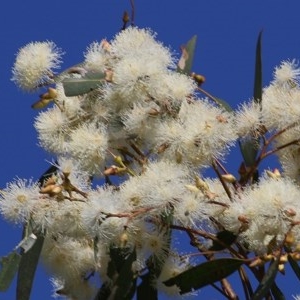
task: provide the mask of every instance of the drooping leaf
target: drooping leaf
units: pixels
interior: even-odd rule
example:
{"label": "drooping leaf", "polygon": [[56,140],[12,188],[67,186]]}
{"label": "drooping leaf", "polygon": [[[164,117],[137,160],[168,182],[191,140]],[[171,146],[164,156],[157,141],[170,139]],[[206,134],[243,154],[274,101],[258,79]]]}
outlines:
{"label": "drooping leaf", "polygon": [[268,269],[257,288],[253,295],[251,299],[254,300],[260,300],[264,298],[262,297],[265,297],[272,287],[274,283],[278,270],[279,261],[278,259],[274,259],[270,264],[269,268]]}
{"label": "drooping leaf", "polygon": [[131,299],[130,297],[134,294],[136,287],[136,277],[135,279],[131,268],[132,264],[135,259],[136,255],[135,251],[129,252],[129,248],[122,248],[110,247],[110,261],[108,265],[107,274],[111,281],[107,283],[103,283],[96,296],[94,300],[118,299],[114,295],[118,292],[118,296],[121,295],[119,299]]}
{"label": "drooping leaf", "polygon": [[171,278],[163,283],[168,286],[177,285],[180,289],[180,293],[183,294],[187,293],[213,283],[222,279],[228,276],[237,270],[244,262],[243,260],[231,258],[222,258],[203,263],[185,271],[176,276]]}
{"label": "drooping leaf", "polygon": [[218,232],[216,236],[218,240],[222,242],[223,243],[220,243],[216,240],[213,241],[213,245],[209,248],[209,250],[216,251],[218,251],[226,249],[226,246],[229,246],[236,240],[237,236],[231,232],[227,230],[223,230],[223,231]]}
{"label": "drooping leaf", "polygon": [[65,95],[69,97],[74,96],[82,95],[92,91],[96,89],[101,86],[104,82],[106,75],[105,73],[101,72],[87,72],[83,77],[77,78],[66,78],[62,80],[62,82],[64,89]]}
{"label": "drooping leaf", "polygon": [[164,224],[161,229],[161,234],[163,234],[164,240],[167,242],[164,248],[165,255],[159,256],[152,254],[147,261],[148,273],[141,277],[142,281],[137,289],[137,300],[141,300],[145,299],[154,300],[158,299],[158,293],[157,289],[153,286],[153,282],[155,282],[160,275],[166,259],[169,255],[171,240],[172,230],[170,229],[170,225],[173,221],[173,211],[171,208],[169,211],[163,212],[160,216],[161,220],[161,224]]}
{"label": "drooping leaf", "polygon": [[253,97],[255,102],[260,103],[261,103],[262,99],[262,54],[261,56],[262,48],[261,44],[262,36],[262,30],[259,34],[257,41],[256,48],[256,54],[255,67],[254,86]]}
{"label": "drooping leaf", "polygon": [[142,281],[140,284],[137,288],[137,300],[142,300],[146,299],[151,300],[157,300],[158,298],[158,293],[157,289],[155,289],[153,285],[151,273],[147,273],[147,274],[141,277]]}
{"label": "drooping leaf", "polygon": [[274,282],[271,288],[271,291],[274,298],[274,300],[284,300],[286,299],[283,293],[279,288],[275,282]]}
{"label": "drooping leaf", "polygon": [[[31,224],[29,221],[23,230],[23,234],[22,238],[30,237],[31,234],[34,233],[37,238],[33,246],[26,252],[25,252],[23,248],[21,260],[19,266],[17,281],[17,300],[21,300],[30,299],[31,290],[38,262],[43,245],[44,240],[44,236],[40,233],[33,232]],[[52,165],[42,174],[38,181],[40,186],[43,186],[44,182],[54,174],[58,171],[56,166]]]}
{"label": "drooping leaf", "polygon": [[197,37],[195,34],[187,43],[186,45],[181,46],[181,49],[182,53],[180,58],[178,62],[177,68],[177,72],[185,74],[190,75],[192,68],[193,61],[196,45]]}
{"label": "drooping leaf", "polygon": [[1,268],[0,273],[0,291],[2,292],[6,291],[9,287],[18,269],[21,258],[21,255],[16,252],[17,251],[13,251],[7,256],[1,257],[0,260],[0,264]]}
{"label": "drooping leaf", "polygon": [[119,275],[114,285],[113,291],[114,295],[114,299],[124,299],[131,300],[136,290],[136,281],[137,279],[134,272],[132,270],[132,265],[133,263],[136,259],[136,252],[134,249],[129,255],[126,259],[121,270],[120,271]]}
{"label": "drooping leaf", "polygon": [[299,280],[300,280],[300,268],[297,262],[292,258],[290,254],[288,256],[288,260],[292,268],[292,269]]}
{"label": "drooping leaf", "polygon": [[35,273],[40,255],[42,248],[44,240],[44,236],[40,234],[36,234],[37,238],[35,243],[30,250],[22,254],[21,260],[19,266],[17,281],[17,295],[16,300],[26,300],[30,299],[30,296],[33,282]]}
{"label": "drooping leaf", "polygon": [[[262,61],[261,48],[262,30],[259,34],[257,41],[256,48],[255,69],[254,82],[253,101],[257,103],[261,103],[262,97]],[[249,167],[253,166],[255,163],[259,147],[258,146],[260,142],[260,138],[253,136],[251,136],[239,141],[240,149],[246,166]]]}

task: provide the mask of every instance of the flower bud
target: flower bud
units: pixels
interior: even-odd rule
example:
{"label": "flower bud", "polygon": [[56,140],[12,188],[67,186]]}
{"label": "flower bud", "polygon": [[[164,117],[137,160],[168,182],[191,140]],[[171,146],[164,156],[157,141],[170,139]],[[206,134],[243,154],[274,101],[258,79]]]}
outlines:
{"label": "flower bud", "polygon": [[202,191],[203,192],[209,191],[209,187],[207,183],[200,178],[201,177],[196,176],[195,179],[195,183],[196,187]]}
{"label": "flower bud", "polygon": [[236,182],[236,178],[231,174],[224,174],[221,176],[224,181],[230,183],[234,183]]}

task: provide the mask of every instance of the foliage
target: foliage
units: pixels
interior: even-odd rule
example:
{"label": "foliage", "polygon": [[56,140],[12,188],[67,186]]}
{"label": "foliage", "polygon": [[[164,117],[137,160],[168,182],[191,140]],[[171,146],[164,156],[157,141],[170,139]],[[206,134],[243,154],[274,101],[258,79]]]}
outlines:
{"label": "foliage", "polygon": [[[203,89],[204,76],[193,72],[192,65],[197,37],[192,37],[182,48],[181,57],[177,60],[150,30],[128,25],[129,17],[126,13],[123,18],[123,29],[110,41],[104,40],[88,45],[83,61],[55,75],[53,70],[59,68],[62,52],[52,41],[31,43],[20,49],[13,67],[13,81],[22,89],[33,92],[39,89],[45,89],[32,108],[41,109],[34,123],[41,146],[55,156],[55,161],[36,183],[21,178],[7,184],[0,194],[0,211],[3,217],[24,227],[23,241],[9,254],[1,258],[0,283],[1,292],[7,289],[18,270],[17,299],[29,299],[36,267],[40,258],[51,273],[57,295],[71,299],[146,299],[158,299],[159,293],[165,293],[171,296],[194,295],[200,288],[211,286],[227,299],[237,299],[235,287],[230,284],[229,276],[235,272],[240,276],[246,299],[285,299],[275,280],[278,272],[284,272],[285,264],[290,264],[296,276],[300,278],[300,269],[297,262],[300,258],[299,151],[299,124],[300,70],[294,61],[285,61],[275,68],[274,79],[266,88],[262,88],[262,32],[257,39],[253,100],[242,104],[236,111],[224,100],[213,96]],[[240,179],[232,175],[223,164],[231,148],[236,145],[240,147],[242,160],[239,170]],[[176,251],[173,241],[177,239],[177,232],[184,232],[191,243],[190,253],[183,255]],[[281,170],[258,170],[263,160],[271,155],[276,156]],[[204,177],[204,170],[211,167],[217,178]],[[198,253],[197,258],[191,259],[194,250]],[[258,280],[250,283],[250,275]]]}

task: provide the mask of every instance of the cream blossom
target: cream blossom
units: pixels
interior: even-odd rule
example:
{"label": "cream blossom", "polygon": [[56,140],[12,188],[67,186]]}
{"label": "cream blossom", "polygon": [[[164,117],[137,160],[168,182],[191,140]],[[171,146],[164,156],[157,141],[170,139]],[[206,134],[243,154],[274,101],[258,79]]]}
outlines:
{"label": "cream blossom", "polygon": [[31,91],[37,88],[41,84],[52,81],[53,70],[58,68],[61,62],[62,51],[56,46],[54,42],[50,41],[44,42],[32,42],[23,47],[18,51],[16,59],[12,71],[13,75],[12,80],[22,89],[27,91]]}

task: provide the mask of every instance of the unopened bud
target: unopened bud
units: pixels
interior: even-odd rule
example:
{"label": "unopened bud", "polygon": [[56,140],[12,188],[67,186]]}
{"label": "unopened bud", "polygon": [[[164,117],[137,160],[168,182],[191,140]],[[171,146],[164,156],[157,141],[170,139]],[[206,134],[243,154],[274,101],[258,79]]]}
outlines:
{"label": "unopened bud", "polygon": [[250,220],[249,222],[249,218],[244,215],[240,215],[239,217],[238,215],[238,219],[241,223],[248,224],[249,224]]}
{"label": "unopened bud", "polygon": [[236,178],[231,174],[224,174],[223,173],[222,178],[225,182],[231,183],[235,183],[236,182]]}
{"label": "unopened bud", "polygon": [[252,261],[249,265],[249,267],[256,267],[264,265],[265,261],[260,258],[256,258],[256,259]]}
{"label": "unopened bud", "polygon": [[285,264],[288,260],[288,256],[285,252],[285,254],[281,255],[279,259],[279,263],[281,264]]}
{"label": "unopened bud", "polygon": [[53,184],[48,184],[50,185],[47,185],[43,187],[40,189],[40,193],[44,194],[48,194],[52,192],[53,188],[57,185]]}
{"label": "unopened bud", "polygon": [[157,150],[158,155],[159,154],[164,152],[169,146],[169,144],[165,143],[161,145],[160,145]]}
{"label": "unopened bud", "polygon": [[296,246],[295,250],[296,252],[300,252],[300,246],[299,242]]}
{"label": "unopened bud", "polygon": [[274,257],[274,255],[270,254],[266,254],[261,258],[265,261],[271,261]]}
{"label": "unopened bud", "polygon": [[281,175],[278,169],[274,169],[273,171],[267,170],[266,172],[269,177],[273,179],[277,179],[281,177]]}
{"label": "unopened bud", "polygon": [[109,69],[108,68],[105,72],[105,80],[108,82],[113,82],[113,71]]}
{"label": "unopened bud", "polygon": [[293,259],[297,261],[299,261],[300,259],[300,253],[296,252],[292,253],[290,253],[289,256]]}
{"label": "unopened bud", "polygon": [[111,46],[109,42],[105,39],[103,39],[100,44],[103,49],[108,52],[110,51]]}
{"label": "unopened bud", "polygon": [[199,190],[196,186],[192,185],[185,185],[185,186],[188,190],[192,192],[197,193],[199,192]]}
{"label": "unopened bud", "polygon": [[52,184],[41,188],[40,191],[41,194],[47,194],[51,197],[53,197],[57,195],[62,192],[62,187],[59,185]]}
{"label": "unopened bud", "polygon": [[57,90],[51,87],[49,87],[48,90],[47,97],[49,97],[51,99],[56,99],[57,97]]}
{"label": "unopened bud", "polygon": [[176,161],[179,165],[182,161],[182,157],[183,158],[182,154],[178,151],[177,150],[175,154],[176,160]]}
{"label": "unopened bud", "polygon": [[215,118],[221,123],[228,123],[228,121],[224,116],[220,115],[219,115]]}
{"label": "unopened bud", "polygon": [[117,173],[118,167],[114,165],[112,165],[112,166],[106,169],[103,173],[105,176],[114,175]]}
{"label": "unopened bud", "polygon": [[289,217],[293,217],[297,215],[295,214],[297,214],[295,210],[291,208],[284,210],[285,215]]}
{"label": "unopened bud", "polygon": [[36,102],[31,105],[31,108],[36,109],[41,109],[45,107],[54,100],[52,99],[46,99],[42,98],[40,99]]}
{"label": "unopened bud", "polygon": [[207,183],[200,178],[201,177],[196,176],[195,179],[195,183],[196,187],[202,191],[203,192],[209,191],[209,187]]}
{"label": "unopened bud", "polygon": [[158,109],[154,108],[150,108],[150,111],[149,109],[148,114],[151,116],[156,116],[160,114],[158,113],[160,113]]}
{"label": "unopened bud", "polygon": [[121,234],[120,239],[120,244],[121,248],[127,247],[126,246],[128,241],[128,235],[126,231],[125,231]]}
{"label": "unopened bud", "polygon": [[285,265],[283,264],[279,264],[278,267],[278,271],[284,275],[285,273]]}
{"label": "unopened bud", "polygon": [[44,188],[45,187],[49,185],[53,185],[56,184],[57,178],[56,176],[52,176],[46,180],[44,184]]}
{"label": "unopened bud", "polygon": [[130,18],[129,19],[129,15],[127,11],[126,10],[123,14],[122,22],[123,21],[125,23],[129,22]]}
{"label": "unopened bud", "polygon": [[205,81],[206,79],[203,75],[197,74],[193,72],[191,75],[191,77],[195,80],[198,85],[202,85]]}

